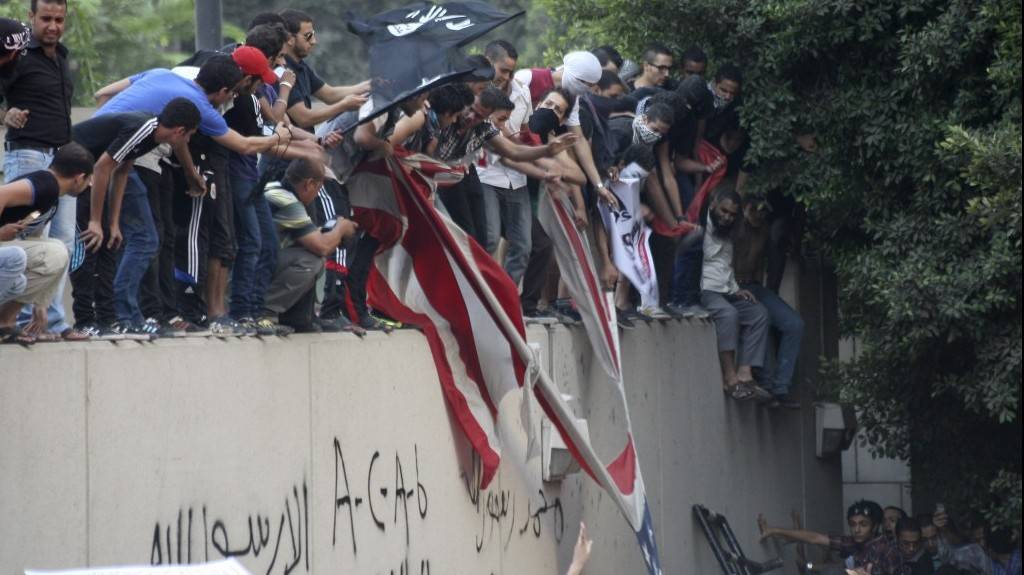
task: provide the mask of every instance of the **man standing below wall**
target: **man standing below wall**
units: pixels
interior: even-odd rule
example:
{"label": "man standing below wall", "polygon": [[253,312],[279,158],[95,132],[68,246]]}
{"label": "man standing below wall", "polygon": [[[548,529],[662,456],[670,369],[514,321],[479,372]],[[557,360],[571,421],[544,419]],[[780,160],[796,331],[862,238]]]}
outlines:
{"label": "man standing below wall", "polygon": [[[29,17],[32,34],[23,56],[19,58],[11,74],[0,78],[7,108],[3,116],[6,133],[4,172],[5,181],[9,182],[28,173],[48,168],[57,149],[70,141],[73,83],[68,64],[68,50],[60,41],[63,35],[67,10],[66,0],[31,0]],[[49,236],[61,240],[71,254],[75,244],[76,198],[70,194],[60,197],[57,211],[50,223]],[[47,311],[47,329],[69,340],[88,340],[88,336],[73,329],[65,322],[62,282]],[[31,315],[24,309],[18,323],[28,323]]]}

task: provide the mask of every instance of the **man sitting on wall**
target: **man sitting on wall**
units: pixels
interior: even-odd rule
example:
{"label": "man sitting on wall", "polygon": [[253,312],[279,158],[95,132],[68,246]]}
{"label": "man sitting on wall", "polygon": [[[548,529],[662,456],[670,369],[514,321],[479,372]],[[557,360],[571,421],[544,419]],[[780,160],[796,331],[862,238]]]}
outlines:
{"label": "man sitting on wall", "polygon": [[355,233],[357,225],[349,219],[339,219],[332,227],[316,228],[306,210],[306,206],[313,202],[324,182],[325,168],[321,161],[300,157],[290,163],[281,182],[269,182],[265,189],[265,197],[270,207],[280,244],[277,267],[265,298],[265,315],[272,318],[276,315],[282,325],[300,331],[314,331],[315,282],[324,266],[324,259],[334,251],[343,240]]}
{"label": "man sitting on wall", "polygon": [[741,200],[734,190],[722,188],[718,190],[711,201],[702,222],[706,226],[703,241],[703,262],[701,284],[701,303],[710,313],[715,323],[718,340],[718,349],[726,394],[739,401],[754,399],[772,400],[772,396],[754,382],[753,369],[761,367],[763,363],[768,326],[768,313],[751,292],[739,288],[733,269],[733,241],[732,232],[739,215]]}

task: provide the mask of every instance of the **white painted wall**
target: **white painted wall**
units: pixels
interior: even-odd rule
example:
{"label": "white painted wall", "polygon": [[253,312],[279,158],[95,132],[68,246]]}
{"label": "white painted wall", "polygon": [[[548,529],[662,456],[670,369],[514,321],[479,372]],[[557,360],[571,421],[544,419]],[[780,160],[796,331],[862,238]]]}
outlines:
{"label": "white painted wall", "polygon": [[[215,339],[0,347],[0,571],[92,565],[195,562],[235,553],[254,573],[477,574],[554,574],[566,568],[581,517],[597,541],[587,574],[643,573],[636,542],[612,503],[588,478],[576,474],[562,483],[541,484],[538,458],[524,462],[524,437],[518,429],[519,397],[509,397],[501,406],[506,448],[501,471],[488,491],[476,491],[473,456],[449,419],[426,343],[419,333],[408,331],[359,339],[349,335],[294,336],[288,339],[221,341]],[[771,411],[730,401],[721,393],[712,326],[703,323],[665,322],[623,334],[628,400],[666,574],[719,574],[689,507],[699,502],[728,515],[749,556],[763,558],[776,549],[757,545],[754,519],[760,511],[783,523],[793,508],[802,512],[807,525],[824,531],[841,529],[840,460],[814,458],[813,412]],[[623,416],[606,408],[607,389],[581,329],[556,328],[530,330],[562,389],[577,396],[580,415],[596,420]]]}

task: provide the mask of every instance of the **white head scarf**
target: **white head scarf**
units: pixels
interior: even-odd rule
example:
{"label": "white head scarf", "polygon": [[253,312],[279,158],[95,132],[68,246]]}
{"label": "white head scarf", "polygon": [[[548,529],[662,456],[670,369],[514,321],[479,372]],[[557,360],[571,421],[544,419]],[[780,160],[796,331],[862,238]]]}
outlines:
{"label": "white head scarf", "polygon": [[602,70],[599,60],[592,53],[585,51],[578,51],[566,54],[563,59],[562,78],[561,82],[563,87],[572,94],[578,96],[588,92],[590,88],[584,82],[595,84],[601,79]]}

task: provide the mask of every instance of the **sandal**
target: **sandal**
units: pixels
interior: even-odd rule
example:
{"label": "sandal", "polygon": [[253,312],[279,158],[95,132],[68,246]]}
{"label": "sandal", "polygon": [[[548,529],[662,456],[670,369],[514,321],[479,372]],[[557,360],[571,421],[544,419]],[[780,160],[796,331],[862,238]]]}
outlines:
{"label": "sandal", "polygon": [[756,395],[749,383],[738,383],[732,386],[724,388],[724,392],[733,399],[741,402],[753,399]]}
{"label": "sandal", "polygon": [[26,333],[20,328],[16,326],[11,326],[9,327],[0,327],[0,344],[11,344],[30,345],[36,343],[36,338],[33,336]]}
{"label": "sandal", "polygon": [[74,328],[68,328],[60,333],[60,337],[63,341],[72,342],[88,341],[92,338],[88,333]]}
{"label": "sandal", "polygon": [[51,343],[63,341],[60,334],[47,331],[44,330],[34,336],[37,343]]}

